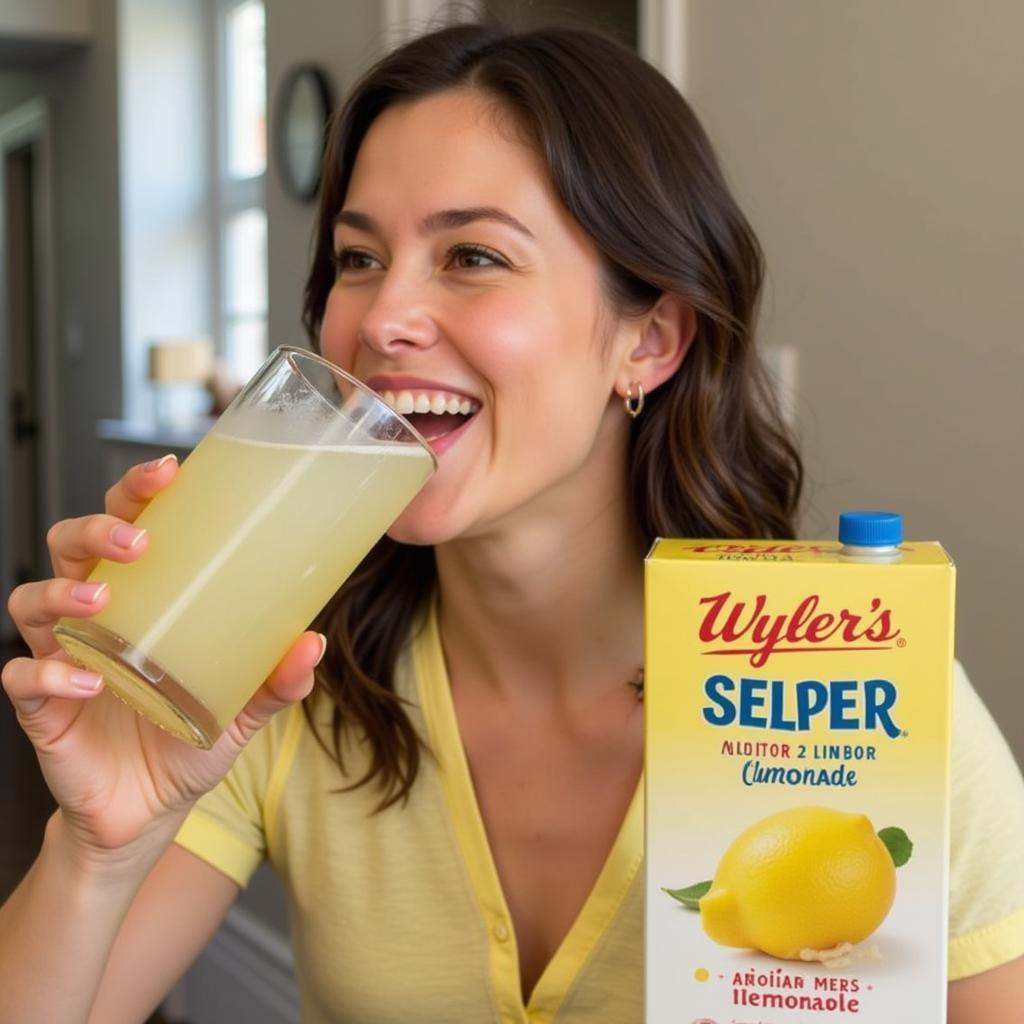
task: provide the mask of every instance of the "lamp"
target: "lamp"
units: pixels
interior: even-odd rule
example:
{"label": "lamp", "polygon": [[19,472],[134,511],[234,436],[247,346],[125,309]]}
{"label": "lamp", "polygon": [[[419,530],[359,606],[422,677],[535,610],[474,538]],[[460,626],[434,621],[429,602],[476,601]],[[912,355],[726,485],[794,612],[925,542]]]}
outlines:
{"label": "lamp", "polygon": [[168,426],[194,422],[196,418],[206,413],[207,395],[204,387],[213,374],[215,357],[213,341],[208,337],[193,337],[154,340],[149,347],[149,379],[154,386],[156,419],[158,423]]}

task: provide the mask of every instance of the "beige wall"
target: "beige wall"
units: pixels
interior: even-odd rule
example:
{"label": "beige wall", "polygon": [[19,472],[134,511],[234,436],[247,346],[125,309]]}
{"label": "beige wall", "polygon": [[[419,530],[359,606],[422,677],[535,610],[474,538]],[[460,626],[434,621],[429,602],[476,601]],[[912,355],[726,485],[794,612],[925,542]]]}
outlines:
{"label": "beige wall", "polygon": [[803,534],[831,536],[838,511],[850,507],[887,507],[904,512],[910,537],[943,540],[958,564],[958,655],[1024,761],[1024,695],[1018,663],[1016,618],[1024,605],[1024,552],[1019,511],[1024,504],[1024,340],[1018,303],[1024,291],[1024,138],[1022,123],[1024,7],[1012,0],[823,3],[818,0],[754,3],[737,0],[688,0],[684,88],[719,150],[726,172],[766,249],[769,274],[761,337],[771,345],[793,345],[797,352],[797,416],[810,471]]}

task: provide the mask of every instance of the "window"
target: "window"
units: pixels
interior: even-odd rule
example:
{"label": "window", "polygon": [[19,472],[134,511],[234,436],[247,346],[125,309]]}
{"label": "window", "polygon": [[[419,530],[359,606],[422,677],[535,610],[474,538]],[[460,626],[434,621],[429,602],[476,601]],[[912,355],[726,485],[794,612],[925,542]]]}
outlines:
{"label": "window", "polygon": [[248,379],[265,359],[268,351],[267,320],[267,222],[264,200],[267,144],[266,121],[265,20],[263,0],[220,0],[218,94],[216,205],[217,210],[220,293],[217,323],[222,355],[234,377],[240,382]]}

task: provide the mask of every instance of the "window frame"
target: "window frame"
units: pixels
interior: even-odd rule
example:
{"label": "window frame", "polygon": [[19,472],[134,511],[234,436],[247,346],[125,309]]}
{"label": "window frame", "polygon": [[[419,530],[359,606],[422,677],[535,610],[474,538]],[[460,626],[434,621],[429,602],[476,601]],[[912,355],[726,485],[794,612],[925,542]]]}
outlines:
{"label": "window frame", "polygon": [[[266,161],[262,173],[246,178],[234,178],[229,175],[228,20],[233,10],[254,0],[213,0],[209,5],[213,94],[214,98],[209,151],[211,155],[211,213],[215,300],[212,319],[217,357],[226,363],[232,377],[241,377],[229,339],[234,324],[260,319],[252,314],[236,315],[229,310],[228,226],[232,218],[248,210],[258,209],[266,222]],[[269,351],[269,279],[267,285],[267,301],[261,314],[267,336],[265,348]],[[269,257],[264,263],[264,276],[269,276]],[[266,0],[255,0],[263,6],[265,26]],[[264,93],[266,88],[266,67],[264,63]],[[267,110],[267,98],[264,94],[264,109]]]}

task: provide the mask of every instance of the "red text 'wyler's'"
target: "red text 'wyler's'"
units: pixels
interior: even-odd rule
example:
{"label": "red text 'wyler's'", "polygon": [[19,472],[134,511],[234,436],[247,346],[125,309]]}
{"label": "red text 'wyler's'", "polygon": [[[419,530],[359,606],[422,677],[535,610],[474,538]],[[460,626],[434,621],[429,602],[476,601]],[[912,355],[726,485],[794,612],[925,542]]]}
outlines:
{"label": "red text 'wyler's'", "polygon": [[883,606],[880,598],[873,597],[867,609],[824,609],[819,594],[810,594],[790,609],[768,608],[767,594],[757,594],[753,601],[736,599],[731,591],[700,598],[699,604],[707,608],[697,633],[702,643],[719,645],[701,653],[712,655],[749,655],[752,667],[761,667],[775,653],[790,653],[889,649],[890,643],[899,636],[900,630],[893,627],[891,610]]}

